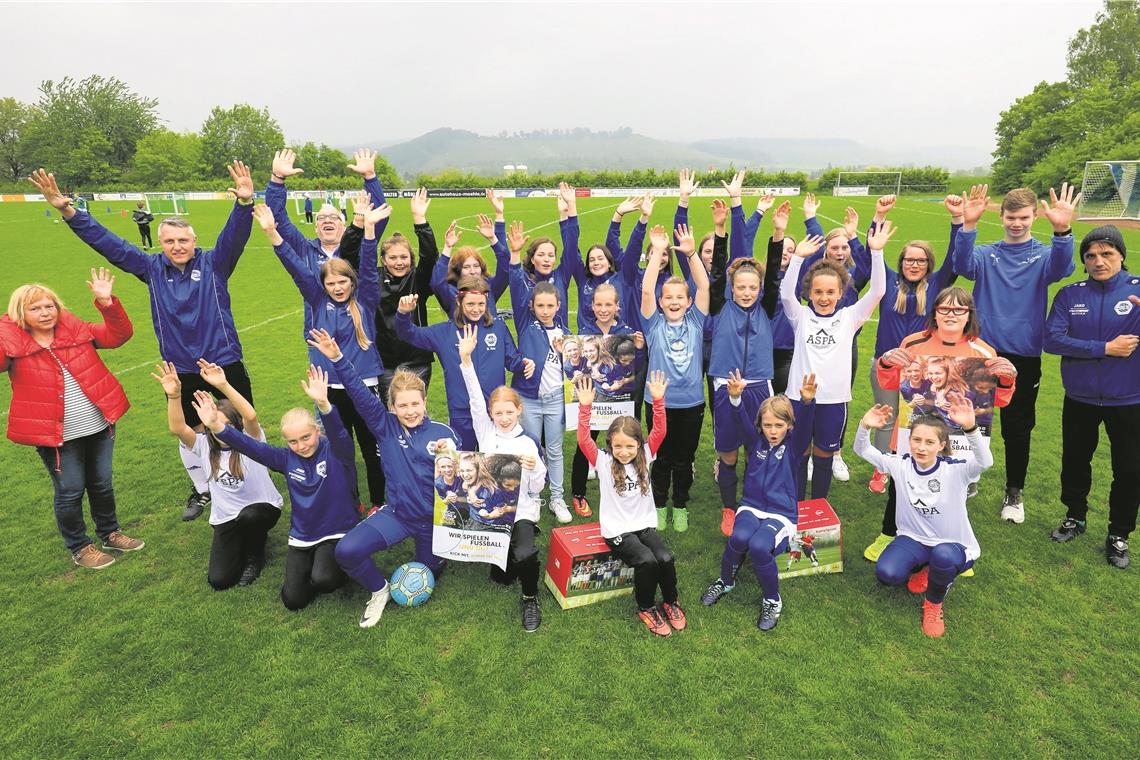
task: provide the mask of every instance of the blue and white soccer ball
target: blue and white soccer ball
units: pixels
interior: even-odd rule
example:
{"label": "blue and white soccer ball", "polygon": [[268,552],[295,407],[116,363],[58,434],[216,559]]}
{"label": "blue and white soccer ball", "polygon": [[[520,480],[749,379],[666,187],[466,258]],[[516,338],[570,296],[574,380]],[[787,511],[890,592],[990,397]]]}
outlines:
{"label": "blue and white soccer ball", "polygon": [[394,572],[389,580],[391,599],[398,604],[409,607],[418,606],[428,601],[434,589],[435,579],[431,570],[424,564],[417,562],[410,562],[399,566]]}

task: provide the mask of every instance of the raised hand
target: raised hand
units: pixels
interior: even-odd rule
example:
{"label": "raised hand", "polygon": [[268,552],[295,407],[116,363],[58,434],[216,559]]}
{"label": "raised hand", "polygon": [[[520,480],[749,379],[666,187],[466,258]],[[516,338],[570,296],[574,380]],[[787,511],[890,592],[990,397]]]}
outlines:
{"label": "raised hand", "polygon": [[875,218],[880,221],[886,218],[887,214],[893,209],[897,200],[896,195],[891,194],[878,197],[876,203]]}
{"label": "raised hand", "polygon": [[806,258],[811,256],[816,253],[823,244],[824,240],[824,236],[809,236],[800,241],[797,245],[794,251],[794,255],[801,258]]}
{"label": "raised hand", "polygon": [[745,170],[740,170],[734,174],[730,182],[720,181],[730,199],[740,199],[742,194],[744,178],[746,173]]}
{"label": "raised hand", "polygon": [[418,294],[412,294],[401,297],[398,304],[398,311],[401,313],[410,313],[414,312],[418,304]]}
{"label": "raised hand", "polygon": [[910,352],[900,347],[888,351],[880,357],[880,361],[884,364],[893,367],[905,367],[912,363],[914,359]]}
{"label": "raised hand", "polygon": [[883,251],[889,241],[898,230],[889,220],[885,220],[876,229],[874,234],[868,236],[867,244],[868,248],[872,250]]}
{"label": "raised hand", "polygon": [[234,160],[231,165],[227,166],[233,185],[226,190],[232,193],[237,200],[246,201],[252,200],[254,193],[254,188],[249,169],[244,163],[238,160]]}
{"label": "raised hand", "polygon": [[615,211],[618,216],[623,216],[637,210],[641,207],[641,203],[642,199],[639,197],[630,197],[619,203]]}
{"label": "raised hand", "polygon": [[427,213],[430,202],[427,191],[425,187],[420,187],[413,196],[410,202],[410,210],[414,224],[423,224],[426,220]]}
{"label": "raised hand", "polygon": [[588,375],[580,375],[575,382],[579,404],[588,406],[593,404],[596,394],[593,384],[592,378]]}
{"label": "raised hand", "polygon": [[301,381],[301,386],[308,397],[320,407],[328,403],[328,373],[323,369],[314,365],[310,365],[307,373],[307,377]]}
{"label": "raised hand", "polygon": [[729,205],[723,200],[718,198],[713,201],[711,205],[713,222],[715,227],[721,229],[725,227],[729,213]]}
{"label": "raised hand", "polygon": [[227,380],[224,370],[219,366],[202,358],[197,361],[200,376],[209,384],[214,387],[219,388],[227,384]]}
{"label": "raised hand", "polygon": [[853,207],[846,207],[843,225],[847,239],[851,240],[857,237],[858,231],[859,216]]}
{"label": "raised hand", "polygon": [[675,249],[679,251],[688,257],[695,253],[696,249],[696,243],[694,234],[688,225],[681,224],[676,227],[675,234],[677,241]]}
{"label": "raised hand", "polygon": [[162,387],[164,392],[168,398],[177,397],[181,395],[181,382],[174,364],[170,362],[159,362],[155,368],[155,372],[151,372],[151,377],[158,381]]}
{"label": "raised hand", "polygon": [[653,400],[664,399],[668,383],[664,371],[658,370],[649,375],[647,386],[650,395]]}
{"label": "raised hand", "polygon": [[810,192],[805,195],[802,207],[805,219],[809,219],[815,217],[821,204],[817,200],[815,194]]}
{"label": "raised hand", "polygon": [[503,216],[505,212],[505,208],[503,199],[495,194],[494,189],[488,188],[485,191],[485,195],[493,210],[497,218]]}
{"label": "raised hand", "polygon": [[944,206],[955,222],[961,223],[964,215],[964,197],[954,194],[948,194],[943,201]]}
{"label": "raised hand", "polygon": [[634,343],[635,349],[640,350],[644,349],[646,345],[645,338],[643,332],[639,331],[635,331],[632,335]]}
{"label": "raised hand", "polygon": [[952,423],[965,430],[975,427],[976,423],[975,409],[972,401],[960,392],[951,392],[946,395],[950,403],[947,415]]}
{"label": "raised hand", "polygon": [[375,167],[375,162],[377,157],[377,153],[369,149],[358,149],[353,156],[353,162],[348,164],[347,168],[355,173],[362,175],[364,179],[371,179],[376,176]]}
{"label": "raised hand", "polygon": [[46,172],[43,168],[31,172],[28,178],[37,188],[47,202],[62,213],[72,205],[72,200],[60,192],[54,174]]}
{"label": "raised hand", "polygon": [[790,219],[791,205],[790,201],[784,200],[777,208],[773,216],[773,221],[774,229],[781,233],[785,232],[787,228]]}
{"label": "raised hand", "polygon": [[686,201],[699,189],[700,183],[694,180],[696,174],[685,168],[680,170],[679,175],[679,192],[681,200]]}
{"label": "raised hand", "polygon": [[366,225],[374,226],[383,220],[388,218],[392,214],[393,210],[390,204],[385,203],[375,208],[370,207],[364,213],[364,221]]}
{"label": "raised hand", "polygon": [[253,211],[253,216],[262,230],[267,233],[276,229],[277,225],[272,211],[266,204],[259,204],[254,206]]}
{"label": "raised hand", "polygon": [[649,231],[649,239],[653,250],[660,251],[667,249],[669,242],[665,229],[662,225],[656,225]]}
{"label": "raised hand", "polygon": [[364,215],[372,206],[371,197],[366,191],[361,191],[352,195],[351,199],[353,206],[353,211],[354,215]]}
{"label": "raised hand", "polygon": [[310,337],[307,341],[308,345],[317,349],[323,355],[331,361],[337,361],[342,355],[336,340],[324,329],[314,329],[309,332]]}
{"label": "raised hand", "polygon": [[459,338],[458,349],[461,362],[464,366],[468,366],[472,363],[470,359],[477,345],[477,331],[471,324],[464,324],[463,328],[457,332]]}
{"label": "raised hand", "polygon": [[890,405],[884,404],[876,404],[869,409],[862,418],[861,423],[865,428],[880,429],[892,418],[894,413]]}
{"label": "raised hand", "polygon": [[972,186],[964,201],[962,209],[965,225],[969,227],[975,226],[986,210],[989,202],[987,184]]}
{"label": "raised hand", "polygon": [[445,232],[444,236],[445,248],[454,248],[458,243],[461,237],[461,232],[459,229],[457,220],[453,220]]}
{"label": "raised hand", "polygon": [[291,176],[302,174],[305,170],[294,167],[296,156],[295,152],[288,148],[276,152],[272,161],[271,172],[274,177],[282,181]]}
{"label": "raised hand", "polygon": [[98,303],[105,306],[112,302],[112,291],[115,278],[111,271],[103,267],[99,267],[98,270],[94,268],[90,269],[91,275],[91,280],[86,281],[86,283]]}
{"label": "raised hand", "polygon": [[817,390],[816,377],[814,373],[809,373],[804,376],[800,389],[801,401],[808,403],[814,401]]}
{"label": "raised hand", "polygon": [[1077,193],[1074,198],[1075,187],[1065,182],[1062,187],[1060,196],[1050,187],[1050,202],[1041,201],[1042,212],[1052,225],[1056,233],[1070,231],[1072,219],[1084,193]]}
{"label": "raised hand", "polygon": [[491,218],[483,214],[478,214],[476,221],[476,228],[480,235],[486,239],[491,240],[495,238],[494,227],[494,223]]}
{"label": "raised hand", "polygon": [[655,203],[655,200],[651,192],[647,192],[644,196],[641,197],[639,204],[641,215],[648,220],[652,215]]}
{"label": "raised hand", "polygon": [[747,384],[742,377],[741,371],[738,369],[730,371],[727,380],[726,389],[729,397],[735,399],[740,398]]}
{"label": "raised hand", "polygon": [[199,390],[194,393],[192,404],[201,422],[212,432],[218,433],[225,427],[226,419],[218,410],[214,398],[209,393]]}
{"label": "raised hand", "polygon": [[511,223],[508,230],[507,235],[508,248],[512,254],[520,254],[529,241],[529,236],[525,235],[525,229],[522,221],[516,220]]}
{"label": "raised hand", "polygon": [[573,210],[576,206],[576,195],[575,188],[565,182],[559,182],[559,198],[566,206],[568,210]]}
{"label": "raised hand", "polygon": [[760,196],[757,202],[756,211],[763,215],[775,204],[775,195],[771,193],[767,193]]}

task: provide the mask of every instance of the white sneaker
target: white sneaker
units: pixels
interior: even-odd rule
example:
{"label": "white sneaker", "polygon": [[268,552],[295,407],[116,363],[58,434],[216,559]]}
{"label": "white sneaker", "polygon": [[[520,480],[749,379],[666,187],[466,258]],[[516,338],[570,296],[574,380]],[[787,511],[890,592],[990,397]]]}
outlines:
{"label": "white sneaker", "polygon": [[588,470],[588,480],[593,480],[597,478],[596,470],[594,466],[590,466]]}
{"label": "white sneaker", "polygon": [[813,459],[809,453],[807,464],[807,481],[812,481],[813,477],[813,469],[814,471]]}
{"label": "white sneaker", "polygon": [[832,459],[832,470],[833,478],[842,482],[846,482],[850,480],[850,475],[848,467],[842,458],[841,453],[837,451]]}
{"label": "white sneaker", "polygon": [[550,507],[551,511],[555,514],[557,521],[562,524],[566,524],[572,522],[572,516],[566,504],[563,499],[551,500]]}
{"label": "white sneaker", "polygon": [[1017,524],[1023,523],[1025,519],[1024,506],[1021,489],[1011,488],[1007,488],[1001,512],[1001,519]]}
{"label": "white sneaker", "polygon": [[371,597],[368,602],[359,623],[361,628],[369,628],[375,626],[380,620],[384,609],[390,598],[390,591],[387,582],[381,590],[372,593]]}

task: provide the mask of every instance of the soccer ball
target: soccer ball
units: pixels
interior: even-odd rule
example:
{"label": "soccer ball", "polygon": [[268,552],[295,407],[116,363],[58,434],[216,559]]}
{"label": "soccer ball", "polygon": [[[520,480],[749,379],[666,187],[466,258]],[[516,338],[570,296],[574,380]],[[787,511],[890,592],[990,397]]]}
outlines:
{"label": "soccer ball", "polygon": [[417,562],[410,562],[399,566],[389,579],[391,599],[398,604],[410,607],[420,605],[428,601],[434,589],[435,581],[432,571],[424,564]]}

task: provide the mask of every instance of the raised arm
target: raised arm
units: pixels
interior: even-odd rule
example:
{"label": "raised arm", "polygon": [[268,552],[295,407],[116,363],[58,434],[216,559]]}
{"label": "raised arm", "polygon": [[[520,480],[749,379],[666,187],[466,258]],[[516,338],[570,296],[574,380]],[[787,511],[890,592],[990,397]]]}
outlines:
{"label": "raised arm", "polygon": [[[723,220],[716,226],[713,242],[713,253],[710,274],[709,315],[716,315],[720,313],[727,300],[727,271],[729,243],[725,235]],[[716,219],[716,213],[714,209],[714,224]]]}
{"label": "raised arm", "polygon": [[171,433],[176,436],[182,445],[187,448],[193,448],[196,441],[196,432],[187,425],[181,403],[182,387],[175,366],[168,362],[162,362],[156,365],[155,372],[150,374],[161,386],[167,399],[167,410],[168,428]]}
{"label": "raised arm", "polygon": [[668,239],[663,228],[657,224],[650,233],[651,247],[642,283],[642,290],[640,311],[642,317],[647,319],[657,312],[656,285],[663,259],[667,252]]}
{"label": "raised arm", "polygon": [[428,327],[416,325],[413,321],[411,315],[415,311],[419,298],[418,294],[401,297],[399,302],[394,324],[396,336],[401,340],[422,349],[438,353],[438,348],[435,343],[433,331]]}
{"label": "raised arm", "polygon": [[95,348],[116,348],[127,342],[133,335],[133,327],[120,301],[112,295],[114,277],[107,268],[91,269],[91,280],[86,282],[94,297],[94,303],[104,320],[102,324],[89,323]]}
{"label": "raised arm", "polygon": [[[350,360],[344,357],[334,338],[326,330],[311,330],[308,342],[311,347],[315,348],[335,366],[337,375],[354,406],[363,419],[366,425],[378,440],[392,433],[389,417],[393,417],[384,405],[368,388]],[[328,375],[320,368],[310,365],[308,382],[302,382],[303,387],[317,405],[322,415],[326,415]],[[355,454],[351,436],[345,433],[346,444],[330,439],[336,448],[347,445],[347,461],[355,461]],[[343,458],[338,451],[337,458]]]}
{"label": "raised arm", "polygon": [[1075,188],[1063,182],[1060,196],[1050,187],[1050,202],[1041,201],[1043,213],[1053,227],[1054,234],[1046,272],[1048,282],[1053,283],[1070,276],[1075,270],[1075,263],[1073,255],[1074,244],[1071,223],[1083,194],[1074,194]]}
{"label": "raised arm", "polygon": [[954,243],[954,270],[957,274],[972,280],[976,279],[980,265],[981,255],[975,249],[978,222],[984,214],[989,203],[988,185],[972,186],[968,194],[964,194],[962,209],[963,224]]}
{"label": "raised arm", "polygon": [[885,266],[883,256],[883,250],[896,230],[890,221],[885,221],[874,236],[868,239],[868,246],[871,252],[871,270],[870,289],[853,306],[854,314],[858,324],[862,324],[871,316],[885,292],[886,288]]}
{"label": "raised arm", "polygon": [[392,207],[388,203],[376,208],[369,206],[365,211],[364,238],[361,245],[360,256],[360,265],[357,272],[358,284],[357,298],[368,313],[375,312],[379,307],[381,296],[379,271],[377,259],[378,238],[383,225],[385,225],[392,211]]}
{"label": "raised arm", "polygon": [[217,239],[214,247],[209,255],[213,256],[215,270],[223,279],[227,279],[233,272],[248,242],[252,228],[252,214],[254,190],[249,170],[243,162],[235,160],[227,167],[234,185],[227,189],[235,196],[235,202],[230,214]]}
{"label": "raised arm", "polygon": [[197,363],[199,368],[199,374],[207,383],[218,390],[233,405],[235,410],[242,418],[244,431],[253,438],[259,439],[261,435],[261,429],[256,412],[250,402],[236,389],[228,382],[223,368],[204,359],[199,359]]}
{"label": "raised arm", "polygon": [[433,291],[433,278],[435,265],[440,258],[439,251],[433,229],[425,218],[422,223],[414,222],[414,231],[417,237],[418,259],[416,268],[414,289],[417,294],[426,299]]}
{"label": "raised arm", "polygon": [[696,249],[696,242],[690,227],[677,228],[675,234],[680,241],[676,250],[692,262],[691,271],[696,290],[694,298],[694,305],[702,315],[709,314],[710,290],[709,274],[705,269],[703,263],[699,261],[699,253]]}
{"label": "raised arm", "polygon": [[[823,242],[823,238],[819,236],[805,238],[797,245],[793,255],[790,260],[785,275],[780,284],[779,294],[784,313],[793,328],[797,326],[801,318],[803,307],[796,296],[796,292],[799,286],[800,275],[803,262],[818,251]],[[774,241],[783,239],[783,228],[778,228],[778,233],[772,237]]]}
{"label": "raised arm", "polygon": [[592,378],[584,375],[579,377],[576,382],[579,414],[576,435],[579,448],[591,466],[597,465],[598,448],[592,436],[590,423],[592,410],[592,405],[595,395]]}
{"label": "raised arm", "polygon": [[746,384],[743,380],[739,369],[730,372],[727,382],[726,389],[730,404],[735,408],[738,424],[738,429],[743,439],[745,448],[750,451],[760,439],[760,434],[756,427],[757,419],[752,416],[742,402],[741,397]]}
{"label": "raised arm", "polygon": [[276,220],[280,234],[296,251],[304,251],[307,241],[302,232],[292,223],[287,211],[287,192],[285,182],[289,177],[302,174],[304,170],[294,166],[296,159],[295,152],[288,148],[275,152],[271,167],[271,175],[266,191],[265,204],[271,209]]}
{"label": "raised arm", "polygon": [[460,332],[458,348],[461,374],[468,394],[473,427],[476,433],[477,440],[483,440],[494,435],[494,425],[489,416],[484,395],[471,357],[477,345],[477,330],[471,324],[465,324]]}

